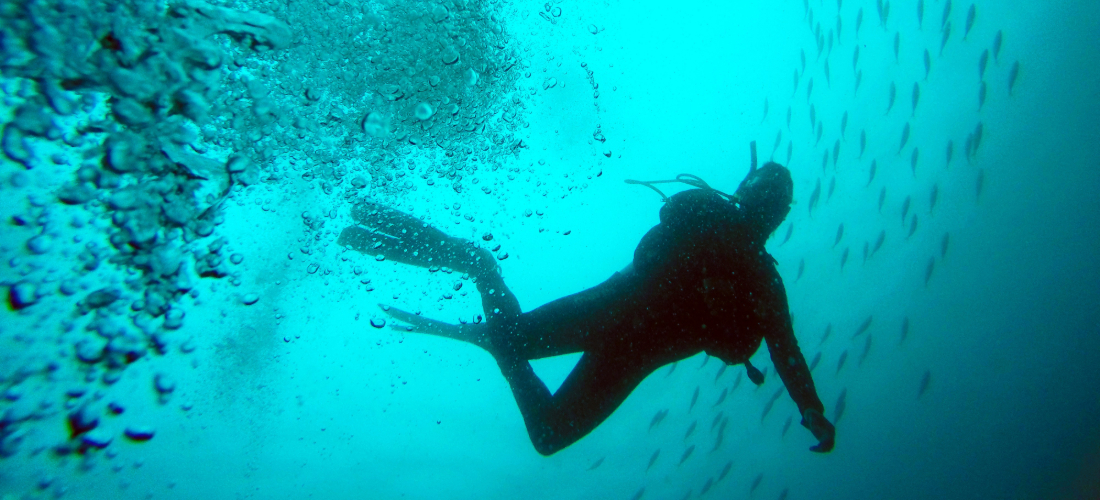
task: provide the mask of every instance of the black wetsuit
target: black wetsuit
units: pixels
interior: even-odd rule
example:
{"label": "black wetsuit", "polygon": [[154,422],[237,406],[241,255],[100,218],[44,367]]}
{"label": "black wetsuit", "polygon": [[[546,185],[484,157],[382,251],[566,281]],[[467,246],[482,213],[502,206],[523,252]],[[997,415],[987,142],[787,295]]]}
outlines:
{"label": "black wetsuit", "polygon": [[[802,414],[808,407],[823,411],[806,363],[793,334],[785,291],[774,259],[764,250],[764,238],[754,239],[731,202],[712,190],[692,189],[673,196],[660,212],[660,223],[649,231],[636,248],[632,271],[617,273],[602,284],[544,305],[495,328],[496,334],[517,336],[503,345],[507,352],[494,353],[511,386],[533,442],[540,454],[551,454],[582,438],[610,415],[645,377],[664,365],[707,351],[731,363],[743,363],[757,351],[762,339],[766,341],[776,369]],[[553,396],[535,375],[527,360],[581,351],[585,353],[557,392]],[[487,311],[497,306],[492,298],[486,300]]]}
{"label": "black wetsuit", "polygon": [[[449,236],[404,213],[365,201],[353,207],[352,216],[360,225],[346,228],[337,242],[342,246],[419,266],[441,265],[476,275],[488,324],[447,325],[391,308],[389,313],[415,326],[420,331],[475,343],[493,354],[510,385],[536,450],[547,456],[586,436],[610,415],[645,377],[660,367],[705,351],[731,364],[746,362],[766,340],[775,367],[803,416],[808,408],[823,413],[810,373],[793,333],[785,291],[774,259],[764,250],[766,235],[754,233],[731,202],[711,189],[690,189],[674,196],[660,209],[660,223],[644,236],[636,249],[632,266],[594,287],[523,313],[496,270],[492,255],[470,242]],[[528,360],[576,352],[585,353],[554,395],[532,371]]]}

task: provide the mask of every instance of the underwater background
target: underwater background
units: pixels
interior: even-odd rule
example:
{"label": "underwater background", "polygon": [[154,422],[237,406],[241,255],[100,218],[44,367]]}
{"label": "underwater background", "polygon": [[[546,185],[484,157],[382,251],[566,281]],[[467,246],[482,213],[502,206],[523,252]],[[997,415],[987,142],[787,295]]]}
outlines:
{"label": "underwater background", "polygon": [[[1100,4],[1094,1],[810,0],[701,2],[269,1],[1,0],[0,5],[0,147],[0,278],[6,303],[0,315],[0,498],[439,498],[808,499],[893,498],[1100,499],[1100,124]],[[797,336],[837,436],[835,451],[819,456],[773,369],[760,388],[701,353],[651,374],[592,434],[549,458],[535,453],[509,389],[490,355],[473,345],[406,331],[378,306],[385,303],[457,324],[481,314],[479,297],[457,275],[393,263],[336,246],[354,200],[369,198],[415,215],[445,232],[490,246],[525,311],[599,283],[629,263],[639,238],[658,221],[659,195],[624,179],[657,180],[689,172],[730,193],[748,171],[750,140],[762,159],[789,165],[795,180],[795,206],[768,244],[786,284]],[[531,362],[552,390],[562,381],[578,354]],[[772,366],[763,349],[752,360],[760,368]]]}

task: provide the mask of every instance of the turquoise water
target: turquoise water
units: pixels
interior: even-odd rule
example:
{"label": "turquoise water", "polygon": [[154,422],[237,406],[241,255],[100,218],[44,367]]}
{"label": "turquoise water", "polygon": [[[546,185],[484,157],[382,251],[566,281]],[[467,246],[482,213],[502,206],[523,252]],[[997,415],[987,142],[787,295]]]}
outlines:
{"label": "turquoise water", "polygon": [[[0,161],[0,278],[7,301],[0,325],[0,498],[789,498],[1100,498],[1100,398],[1099,286],[1100,84],[1100,6],[1094,2],[948,2],[944,0],[633,3],[443,1],[181,3],[11,0],[0,2],[0,117],[4,123]],[[653,372],[595,432],[548,458],[534,451],[511,392],[492,357],[477,346],[409,331],[379,308],[382,303],[448,322],[472,321],[481,312],[477,291],[456,274],[421,269],[339,248],[335,238],[351,223],[351,202],[366,197],[405,211],[450,234],[494,246],[503,274],[525,311],[600,283],[630,263],[636,243],[658,221],[659,195],[626,179],[655,180],[689,172],[730,193],[748,171],[750,140],[761,158],[789,166],[795,181],[795,205],[768,245],[785,282],[797,336],[807,360],[821,355],[813,379],[838,436],[832,453],[818,455],[764,348],[751,361],[770,372],[761,388],[702,353]],[[538,376],[556,390],[578,355],[531,361]]]}

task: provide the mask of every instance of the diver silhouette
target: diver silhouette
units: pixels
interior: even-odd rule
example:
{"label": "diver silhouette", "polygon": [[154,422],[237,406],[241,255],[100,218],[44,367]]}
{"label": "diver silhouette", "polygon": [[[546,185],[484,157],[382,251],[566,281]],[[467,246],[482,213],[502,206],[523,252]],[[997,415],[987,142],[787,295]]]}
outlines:
{"label": "diver silhouette", "polygon": [[[660,193],[665,202],[660,211],[660,223],[647,232],[636,248],[633,263],[598,285],[523,313],[502,278],[492,253],[473,242],[452,237],[414,217],[366,200],[353,205],[352,216],[358,225],[346,228],[337,240],[340,246],[404,263],[468,273],[481,295],[486,322],[452,325],[386,306],[387,313],[418,331],[465,341],[483,347],[494,357],[511,388],[535,449],[548,456],[578,441],[607,419],[646,376],[663,366],[704,352],[731,365],[744,364],[753,382],[763,383],[763,375],[747,361],[765,340],[776,370],[802,415],[802,423],[820,443],[809,449],[825,453],[834,447],[835,427],[826,419],[809,370],[794,335],[785,290],[774,259],[765,251],[765,242],[790,212],[794,184],[786,167],[770,162],[757,169],[754,146],[752,167],[734,195],[723,194],[696,177],[682,174],[674,181],[628,182],[645,185]],[[578,352],[584,353],[556,393],[552,394],[533,371],[528,360]],[[677,181],[695,186],[668,198],[652,184]]]}

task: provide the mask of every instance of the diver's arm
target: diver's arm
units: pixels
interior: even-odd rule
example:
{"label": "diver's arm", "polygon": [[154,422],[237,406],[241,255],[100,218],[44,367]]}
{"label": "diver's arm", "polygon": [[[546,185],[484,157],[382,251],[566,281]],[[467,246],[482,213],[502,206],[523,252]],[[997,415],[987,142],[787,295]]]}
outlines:
{"label": "diver's arm", "polygon": [[811,431],[820,443],[810,449],[817,452],[828,452],[833,448],[835,431],[831,423],[823,416],[824,408],[819,398],[807,364],[794,335],[785,292],[780,275],[770,265],[771,271],[771,292],[763,294],[763,299],[757,304],[757,312],[761,315],[765,329],[764,336],[775,368],[799,410],[803,425]]}
{"label": "diver's arm", "polygon": [[761,321],[765,328],[764,337],[777,372],[780,376],[801,413],[810,408],[823,411],[824,407],[819,399],[807,364],[794,335],[785,290],[781,278],[772,266],[771,268],[769,290],[761,294],[756,305],[757,314],[761,316]]}

